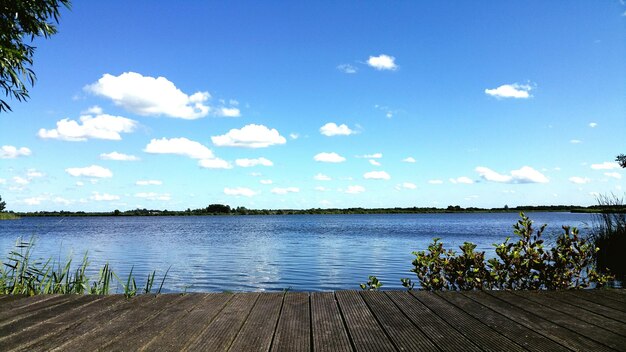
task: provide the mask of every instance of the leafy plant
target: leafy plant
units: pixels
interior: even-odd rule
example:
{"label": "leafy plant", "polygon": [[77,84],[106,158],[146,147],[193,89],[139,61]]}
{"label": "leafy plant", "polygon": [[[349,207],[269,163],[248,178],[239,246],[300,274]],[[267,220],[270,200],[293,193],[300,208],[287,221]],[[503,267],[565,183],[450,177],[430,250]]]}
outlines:
{"label": "leafy plant", "polygon": [[362,290],[372,291],[376,291],[380,289],[383,285],[383,283],[378,280],[376,276],[369,276],[367,283],[361,284],[359,285]]}

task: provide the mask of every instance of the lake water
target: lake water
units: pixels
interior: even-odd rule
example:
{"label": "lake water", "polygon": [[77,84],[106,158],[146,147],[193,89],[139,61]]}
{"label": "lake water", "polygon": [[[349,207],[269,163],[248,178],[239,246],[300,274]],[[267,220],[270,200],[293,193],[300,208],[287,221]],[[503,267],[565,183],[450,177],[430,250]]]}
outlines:
{"label": "lake water", "polygon": [[[434,237],[440,237],[448,248],[457,249],[465,240],[477,243],[477,249],[493,255],[493,243],[502,243],[507,236],[513,236],[512,226],[519,218],[517,214],[511,213],[462,214],[319,215],[283,216],[238,216],[25,218],[13,221],[0,221],[0,254],[4,258],[19,237],[36,236],[35,257],[50,258],[64,258],[71,255],[77,263],[88,250],[92,275],[107,261],[116,273],[124,278],[133,266],[140,286],[150,272],[155,269],[159,277],[172,265],[164,286],[165,291],[277,291],[285,289],[313,291],[348,289],[358,289],[358,284],[367,281],[368,275],[376,275],[384,284],[383,289],[401,288],[400,278],[407,277],[417,280],[411,271],[412,251],[425,249]],[[527,213],[537,227],[547,222],[546,239],[552,238],[561,231],[561,225],[577,226],[585,234],[592,221],[591,214],[554,213]]]}

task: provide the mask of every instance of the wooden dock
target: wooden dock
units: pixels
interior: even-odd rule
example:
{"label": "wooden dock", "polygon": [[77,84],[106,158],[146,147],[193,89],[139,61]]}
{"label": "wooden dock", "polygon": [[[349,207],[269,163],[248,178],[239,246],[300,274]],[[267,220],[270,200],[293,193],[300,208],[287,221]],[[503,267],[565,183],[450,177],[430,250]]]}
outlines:
{"label": "wooden dock", "polygon": [[100,296],[58,295],[26,297],[0,296],[0,351],[136,351],[380,351],[626,351],[626,290],[583,290],[550,292],[446,292],[442,293],[397,291],[373,292],[346,291],[315,293],[290,292],[286,293],[232,293],[143,295],[128,299],[120,295]]}

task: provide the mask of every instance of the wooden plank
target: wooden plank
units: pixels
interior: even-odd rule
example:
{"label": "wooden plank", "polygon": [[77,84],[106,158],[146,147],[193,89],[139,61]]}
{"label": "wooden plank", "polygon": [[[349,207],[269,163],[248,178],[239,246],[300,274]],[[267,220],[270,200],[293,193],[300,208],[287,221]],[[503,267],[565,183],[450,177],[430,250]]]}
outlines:
{"label": "wooden plank", "polygon": [[557,300],[553,298],[551,292],[535,291],[510,291],[513,293],[520,296],[535,302],[567,314],[575,318],[595,325],[623,336],[626,336],[626,324],[621,323],[590,311],[583,312],[577,307],[566,302]]}
{"label": "wooden plank", "polygon": [[589,290],[568,290],[566,293],[589,301],[598,304],[602,305],[621,312],[626,313],[626,304],[622,302],[615,301],[615,300]]}
{"label": "wooden plank", "polygon": [[489,294],[536,315],[540,317],[553,322],[558,325],[568,329],[606,346],[616,349],[620,346],[626,347],[626,338],[617,334],[588,323],[556,310],[513,294],[511,292],[495,291],[489,291]]}
{"label": "wooden plank", "polygon": [[457,307],[481,322],[505,336],[519,345],[530,351],[570,351],[567,348],[524,326],[511,319],[506,315],[501,314],[473,300],[459,292],[447,292],[443,293],[438,293],[439,296]]}
{"label": "wooden plank", "polygon": [[609,350],[608,348],[556,324],[553,322],[542,318],[486,293],[486,290],[481,292],[469,292],[464,294],[480,303],[502,314],[532,330],[549,338],[570,349],[580,351],[605,351]]}
{"label": "wooden plank", "polygon": [[481,322],[481,321],[469,315],[455,306],[451,305],[446,301],[432,292],[428,292],[421,291],[411,293],[430,309],[468,338],[481,346],[481,348],[487,351],[500,351],[504,350],[511,351],[525,351],[522,347]]}
{"label": "wooden plank", "polygon": [[580,297],[574,295],[570,295],[565,291],[556,291],[551,293],[553,298],[557,299],[576,306],[582,309],[596,313],[615,320],[622,323],[626,324],[626,314],[622,312],[613,309],[584,299]]}
{"label": "wooden plank", "polygon": [[385,291],[386,294],[411,321],[423,331],[426,336],[444,351],[457,351],[461,352],[482,351],[479,347],[456,330],[409,293],[404,291]]}
{"label": "wooden plank", "polygon": [[79,321],[84,318],[85,312],[89,306],[98,304],[104,300],[114,302],[113,296],[88,296],[87,301],[82,305],[74,309],[65,309],[65,307],[60,307],[64,310],[58,312],[61,309],[56,309],[58,313],[51,318],[38,323],[26,325],[22,330],[9,335],[0,336],[0,350],[7,351],[15,347],[24,349],[51,334]]}
{"label": "wooden plank", "polygon": [[[58,304],[64,303],[70,295],[38,295],[27,297],[28,298],[19,299],[9,303],[0,310],[0,326],[4,325],[23,316],[27,316],[32,313]],[[77,295],[71,295],[72,296],[79,296]]]}
{"label": "wooden plank", "polygon": [[588,290],[591,292],[596,295],[600,295],[607,298],[626,304],[626,294],[623,294],[624,289],[598,289],[594,290]]}
{"label": "wooden plank", "polygon": [[107,321],[101,321],[93,329],[79,337],[74,338],[59,348],[64,351],[83,350],[96,350],[107,343],[116,336],[129,329],[132,329],[144,321],[152,318],[171,304],[175,304],[183,296],[177,295],[140,295],[147,296],[135,304],[135,299],[128,302],[133,306],[126,313]]}
{"label": "wooden plank", "polygon": [[11,334],[16,333],[30,326],[46,320],[57,315],[85,304],[93,299],[93,297],[77,295],[69,295],[63,300],[58,302],[58,304],[45,307],[37,311],[32,311],[28,313],[19,315],[19,316],[11,319],[7,319],[0,328],[0,336],[8,336]]}
{"label": "wooden plank", "polygon": [[269,351],[276,326],[281,310],[284,294],[280,293],[266,293],[261,294],[230,348],[230,351]]}
{"label": "wooden plank", "polygon": [[227,351],[247,317],[259,296],[259,293],[237,293],[219,313],[216,317],[195,340],[184,349],[192,351]]}
{"label": "wooden plank", "polygon": [[167,328],[173,321],[185,319],[187,314],[198,304],[203,300],[205,294],[186,294],[177,299],[151,318],[146,319],[142,322],[128,326],[126,329],[112,337],[105,343],[98,347],[100,350],[117,351],[136,351],[151,341],[155,335]]}
{"label": "wooden plank", "polygon": [[333,292],[313,292],[310,297],[311,303],[311,316],[312,324],[313,346],[313,351],[332,351],[343,352],[352,351],[352,349],[347,332],[344,325],[335,296]]}
{"label": "wooden plank", "polygon": [[402,351],[440,351],[419,328],[415,326],[389,298],[384,292],[368,291],[362,291],[361,295],[374,315],[394,344],[396,348]]}
{"label": "wooden plank", "polygon": [[283,305],[271,348],[272,351],[310,351],[311,347],[311,340],[310,336],[311,330],[309,297],[308,293],[300,292],[286,292],[283,302]]}
{"label": "wooden plank", "polygon": [[396,351],[395,347],[377,321],[375,316],[369,309],[367,305],[357,291],[337,291],[336,296],[340,310],[343,314],[349,335],[354,346],[357,351]]}
{"label": "wooden plank", "polygon": [[213,320],[218,313],[225,307],[227,303],[234,295],[229,293],[211,293],[206,296],[185,318],[174,321],[158,335],[153,337],[153,339],[142,348],[141,351],[179,351],[196,338]]}

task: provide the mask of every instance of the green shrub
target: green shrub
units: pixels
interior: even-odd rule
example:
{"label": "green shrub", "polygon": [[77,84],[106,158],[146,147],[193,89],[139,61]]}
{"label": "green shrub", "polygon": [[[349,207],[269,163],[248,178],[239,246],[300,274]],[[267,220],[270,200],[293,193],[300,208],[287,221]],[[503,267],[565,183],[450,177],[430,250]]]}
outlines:
{"label": "green shrub", "polygon": [[543,225],[537,232],[533,227],[530,219],[521,213],[521,218],[514,226],[514,234],[518,237],[514,242],[508,237],[504,243],[494,245],[496,257],[485,261],[483,252],[475,252],[476,244],[466,242],[460,248],[462,253],[458,256],[454,251],[445,249],[436,237],[426,251],[412,252],[415,256],[412,272],[416,273],[422,288],[426,290],[463,290],[486,289],[504,289],[511,290],[528,289],[532,290],[545,289],[585,288],[591,285],[602,286],[610,280],[611,276],[598,273],[595,268],[594,260],[597,249],[589,240],[580,237],[577,228],[563,227],[564,232],[557,237],[554,247],[547,250],[541,237],[547,225]]}

